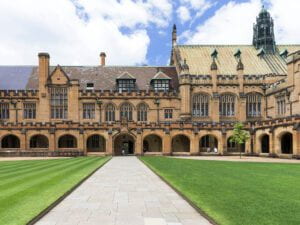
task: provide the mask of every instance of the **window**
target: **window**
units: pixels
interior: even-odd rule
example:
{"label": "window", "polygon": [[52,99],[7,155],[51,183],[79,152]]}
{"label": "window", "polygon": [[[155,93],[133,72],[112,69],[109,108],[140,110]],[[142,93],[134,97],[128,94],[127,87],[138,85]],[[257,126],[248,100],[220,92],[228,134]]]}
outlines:
{"label": "window", "polygon": [[220,97],[219,110],[220,116],[234,116],[235,114],[235,96],[231,94],[227,94],[225,95],[221,95]]}
{"label": "window", "polygon": [[249,117],[260,117],[261,115],[261,95],[259,94],[251,94],[247,95],[247,101],[246,105],[247,115]]}
{"label": "window", "polygon": [[277,104],[277,114],[280,115],[284,115],[286,111],[286,103],[285,96],[280,96],[276,98]]}
{"label": "window", "polygon": [[194,117],[206,117],[208,116],[209,104],[209,96],[207,95],[202,94],[198,94],[193,97],[193,103],[192,108],[193,106],[192,113]]}
{"label": "window", "polygon": [[138,106],[137,113],[138,121],[147,121],[147,112],[148,108],[146,104],[141,104]]}
{"label": "window", "polygon": [[54,119],[67,119],[68,105],[68,95],[67,88],[52,88],[50,89],[51,99],[51,118]]}
{"label": "window", "polygon": [[34,103],[25,103],[23,104],[24,108],[23,115],[24,119],[35,119],[36,117],[36,104]]}
{"label": "window", "polygon": [[94,83],[87,83],[86,85],[86,89],[89,90],[93,90],[94,88]]}
{"label": "window", "polygon": [[169,89],[169,80],[163,79],[159,79],[151,81],[153,82],[153,87],[155,91],[168,91]]}
{"label": "window", "polygon": [[0,103],[0,119],[9,119],[9,103]]}
{"label": "window", "polygon": [[120,119],[123,120],[121,119],[125,118],[129,121],[133,120],[132,119],[132,106],[128,103],[126,103],[122,105],[120,109]]}
{"label": "window", "polygon": [[118,89],[120,92],[125,91],[131,91],[135,89],[135,80],[133,79],[119,79],[118,81],[117,79]]}
{"label": "window", "polygon": [[106,106],[105,117],[106,117],[105,120],[109,122],[114,121],[115,121],[115,108],[113,104],[109,104]]}
{"label": "window", "polygon": [[173,109],[165,109],[164,111],[165,119],[172,119],[173,117]]}
{"label": "window", "polygon": [[83,118],[86,119],[94,119],[95,117],[95,104],[93,103],[83,103]]}

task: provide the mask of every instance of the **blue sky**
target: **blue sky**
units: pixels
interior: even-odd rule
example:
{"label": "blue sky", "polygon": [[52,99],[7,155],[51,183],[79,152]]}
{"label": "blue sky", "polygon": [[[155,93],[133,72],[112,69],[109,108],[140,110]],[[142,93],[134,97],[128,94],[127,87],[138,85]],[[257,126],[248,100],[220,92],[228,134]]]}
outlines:
{"label": "blue sky", "polygon": [[269,10],[275,21],[275,32],[277,43],[295,44],[300,42],[300,31],[296,22],[296,16],[300,10],[300,1],[294,0],[175,0],[55,0],[49,1],[31,0],[2,0],[0,4],[0,24],[2,31],[0,38],[0,65],[37,65],[37,52],[49,52],[51,57],[51,64],[72,65],[99,65],[99,53],[103,51],[107,53],[107,64],[112,65],[168,65],[171,47],[171,35],[173,23],[177,24],[178,38],[178,44],[251,44],[252,38],[252,26],[263,4]]}

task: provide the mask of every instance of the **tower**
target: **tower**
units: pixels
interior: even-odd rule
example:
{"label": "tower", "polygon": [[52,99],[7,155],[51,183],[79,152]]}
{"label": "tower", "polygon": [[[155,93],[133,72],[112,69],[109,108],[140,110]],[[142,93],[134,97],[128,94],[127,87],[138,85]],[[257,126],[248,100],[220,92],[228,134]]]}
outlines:
{"label": "tower", "polygon": [[256,19],[256,24],[254,24],[253,31],[254,31],[253,38],[253,44],[257,50],[258,49],[263,48],[266,53],[274,53],[276,49],[275,39],[274,32],[274,25],[272,17],[271,17],[269,12],[263,6],[260,12],[258,17]]}

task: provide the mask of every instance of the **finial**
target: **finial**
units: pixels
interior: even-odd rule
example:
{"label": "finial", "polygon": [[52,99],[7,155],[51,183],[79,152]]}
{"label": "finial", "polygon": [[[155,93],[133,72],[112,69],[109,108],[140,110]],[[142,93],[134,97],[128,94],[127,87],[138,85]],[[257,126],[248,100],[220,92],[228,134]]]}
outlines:
{"label": "finial", "polygon": [[217,70],[218,68],[218,67],[215,61],[215,57],[213,57],[213,61],[211,65],[211,70]]}
{"label": "finial", "polygon": [[244,70],[244,66],[240,57],[237,65],[237,70],[239,71],[240,70]]}

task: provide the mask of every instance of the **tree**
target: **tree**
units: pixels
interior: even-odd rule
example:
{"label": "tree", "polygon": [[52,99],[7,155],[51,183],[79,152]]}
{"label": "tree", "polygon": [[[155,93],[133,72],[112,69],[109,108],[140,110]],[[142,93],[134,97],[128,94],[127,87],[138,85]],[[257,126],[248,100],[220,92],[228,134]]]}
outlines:
{"label": "tree", "polygon": [[239,150],[240,154],[240,159],[241,157],[241,145],[245,143],[250,137],[250,136],[249,132],[244,129],[244,127],[243,123],[239,122],[237,122],[234,126],[233,134],[230,138],[229,141],[238,145]]}

